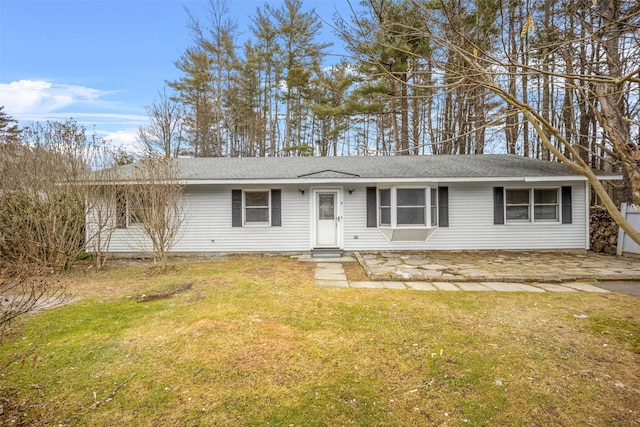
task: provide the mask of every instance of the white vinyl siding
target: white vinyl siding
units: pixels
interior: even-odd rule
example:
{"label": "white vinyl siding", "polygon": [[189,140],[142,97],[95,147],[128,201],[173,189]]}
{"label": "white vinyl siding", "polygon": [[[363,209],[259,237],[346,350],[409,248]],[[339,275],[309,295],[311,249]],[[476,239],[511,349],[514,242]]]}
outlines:
{"label": "white vinyl siding", "polygon": [[[493,225],[493,188],[501,183],[470,183],[466,184],[444,183],[439,185],[448,186],[449,208],[449,227],[440,227],[425,241],[390,242],[378,228],[366,227],[365,202],[365,187],[357,187],[352,196],[345,196],[344,209],[344,249],[348,251],[397,250],[475,250],[498,249],[506,250],[527,249],[588,249],[588,240],[586,230],[586,183],[573,183],[573,224],[563,224],[559,222],[513,223]],[[557,188],[566,183],[546,183]],[[522,185],[522,189],[530,189],[532,185]]]}
{"label": "white vinyl siding", "polygon": [[[180,239],[171,251],[188,253],[193,252],[252,252],[305,251],[310,249],[309,226],[309,192],[302,196],[298,190],[299,186],[278,186],[282,191],[282,227],[232,227],[231,190],[238,186],[223,186],[202,185],[186,187],[185,202],[188,206],[184,229]],[[110,246],[111,252],[135,252],[140,250],[140,236],[134,236],[133,230],[125,229],[117,229],[113,235]],[[271,186],[252,186],[251,190],[270,190]]]}
{"label": "white vinyl siding", "polygon": [[[493,187],[502,186],[500,182],[486,183],[440,183],[448,188],[449,227],[435,228],[426,241],[389,241],[377,227],[366,227],[366,185],[347,185],[355,190],[351,194],[343,193],[342,225],[343,229],[342,239],[344,249],[348,251],[413,250],[552,249],[588,249],[586,183],[572,183],[573,224],[562,224],[558,221],[493,224]],[[301,194],[299,185],[280,185],[282,226],[276,227],[232,227],[232,202],[231,191],[239,186],[194,185],[186,187],[184,198],[187,214],[181,237],[172,251],[188,253],[235,252],[296,252],[307,251],[312,247],[311,218],[311,191]],[[139,233],[139,226],[128,229],[116,229],[109,248],[111,252],[138,252],[146,241]],[[557,182],[546,182],[547,187],[559,188],[567,183]],[[249,189],[267,191],[274,187],[253,185]],[[520,187],[511,184],[509,188],[531,189],[532,185],[523,183]],[[431,201],[427,200],[428,210],[432,215],[433,209]],[[403,187],[402,183],[392,184],[399,188]]]}

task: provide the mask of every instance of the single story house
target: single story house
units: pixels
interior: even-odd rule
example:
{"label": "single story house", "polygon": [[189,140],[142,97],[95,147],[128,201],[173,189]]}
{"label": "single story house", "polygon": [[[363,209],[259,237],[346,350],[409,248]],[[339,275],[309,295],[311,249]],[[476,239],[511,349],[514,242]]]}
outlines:
{"label": "single story house", "polygon": [[[505,250],[528,249],[589,249],[589,185],[585,178],[561,164],[510,155],[456,155],[447,156],[276,157],[272,158],[177,158],[177,177],[184,186],[185,219],[179,238],[172,251],[177,253],[343,251],[420,250]],[[129,253],[139,251],[138,239],[131,238],[138,225],[129,218],[120,222],[110,241],[108,251],[114,253]],[[621,179],[616,174],[602,179]]]}

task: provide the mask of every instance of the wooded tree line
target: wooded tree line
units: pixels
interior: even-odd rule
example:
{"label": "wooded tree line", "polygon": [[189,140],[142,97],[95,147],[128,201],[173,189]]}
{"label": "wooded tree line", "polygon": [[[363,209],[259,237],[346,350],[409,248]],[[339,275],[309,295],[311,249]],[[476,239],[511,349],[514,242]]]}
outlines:
{"label": "wooded tree line", "polygon": [[[154,123],[140,134],[155,132],[155,137],[142,139],[171,156],[181,153],[198,156],[266,156],[372,154],[477,154],[503,152],[551,160],[558,156],[542,142],[545,138],[565,156],[578,156],[595,170],[612,170],[623,156],[638,159],[638,98],[640,91],[638,76],[638,4],[628,0],[541,0],[446,0],[436,1],[364,0],[351,17],[335,16],[332,25],[349,52],[349,58],[332,63],[328,56],[330,46],[319,38],[322,23],[313,10],[305,10],[302,0],[284,0],[280,6],[259,6],[251,20],[250,37],[239,47],[240,32],[226,9],[225,0],[210,0],[208,18],[201,22],[189,14],[193,43],[175,63],[184,75],[170,83],[148,110]],[[529,106],[546,125],[538,130],[517,104]],[[615,146],[611,135],[622,131],[626,144]],[[491,78],[494,89],[477,79]],[[573,154],[566,143],[577,151]]]}

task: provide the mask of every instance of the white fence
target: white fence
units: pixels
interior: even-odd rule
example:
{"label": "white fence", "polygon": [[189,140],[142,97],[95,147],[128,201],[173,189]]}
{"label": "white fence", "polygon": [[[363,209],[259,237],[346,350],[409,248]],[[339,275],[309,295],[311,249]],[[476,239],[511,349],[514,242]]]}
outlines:
{"label": "white fence", "polygon": [[[618,238],[617,254],[622,255],[623,253],[630,254],[636,254],[640,255],[640,246],[627,236],[625,232],[620,227]],[[640,205],[633,205],[625,203],[622,203],[621,208],[621,212],[634,229],[640,230]]]}

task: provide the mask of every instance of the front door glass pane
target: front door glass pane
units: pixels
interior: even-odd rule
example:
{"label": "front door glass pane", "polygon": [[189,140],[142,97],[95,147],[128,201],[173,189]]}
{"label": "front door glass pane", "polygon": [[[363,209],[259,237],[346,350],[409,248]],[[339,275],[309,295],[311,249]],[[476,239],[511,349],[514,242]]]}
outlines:
{"label": "front door glass pane", "polygon": [[334,194],[319,194],[319,220],[332,220],[335,218],[334,199]]}

